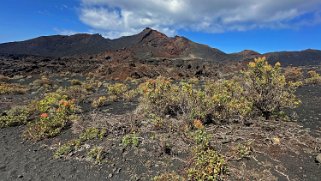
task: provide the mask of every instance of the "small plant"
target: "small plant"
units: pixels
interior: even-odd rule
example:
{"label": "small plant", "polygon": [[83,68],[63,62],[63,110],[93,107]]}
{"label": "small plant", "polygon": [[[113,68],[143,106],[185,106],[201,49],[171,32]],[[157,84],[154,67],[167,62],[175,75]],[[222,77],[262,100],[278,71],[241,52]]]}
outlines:
{"label": "small plant", "polygon": [[91,106],[92,104],[92,107],[96,108],[101,107],[105,105],[107,101],[107,97],[105,96],[102,96],[98,97],[98,99],[96,99],[92,102]]}
{"label": "small plant", "polygon": [[147,117],[150,119],[148,119],[153,125],[156,130],[159,129],[161,129],[165,127],[166,126],[164,120],[160,117],[154,114],[151,114]]}
{"label": "small plant", "polygon": [[80,86],[71,86],[67,88],[62,91],[64,92],[66,96],[74,99],[78,102],[80,102],[84,100],[85,99],[87,94],[88,94],[87,90]]}
{"label": "small plant", "polygon": [[107,86],[108,94],[109,95],[114,95],[118,97],[119,98],[121,98],[123,95],[128,89],[127,85],[120,83],[116,83],[114,84],[110,84]]}
{"label": "small plant", "polygon": [[209,146],[209,138],[207,132],[206,133],[205,128],[201,120],[196,119],[196,120],[193,121],[193,127],[197,129],[196,131],[192,133],[193,138],[196,144],[201,147],[206,148],[210,147]]}
{"label": "small plant", "polygon": [[312,70],[308,72],[309,77],[306,79],[305,78],[305,83],[308,84],[321,84],[321,76],[315,71]]}
{"label": "small plant", "polygon": [[63,157],[61,156],[65,156],[67,155],[73,151],[73,146],[69,144],[65,144],[61,146],[55,151],[54,156],[54,158],[58,159],[59,158]]}
{"label": "small plant", "polygon": [[99,138],[100,139],[102,140],[105,136],[107,131],[106,130],[106,129],[91,128],[87,128],[84,132],[79,135],[79,138],[82,142],[85,141]]}
{"label": "small plant", "polygon": [[89,92],[94,92],[98,90],[103,84],[101,81],[97,80],[96,80],[93,78],[89,80],[86,80],[84,83],[83,81],[81,87],[85,90]]}
{"label": "small plant", "polygon": [[95,146],[87,153],[87,155],[88,157],[96,163],[94,164],[101,164],[104,158],[104,152],[103,147]]}
{"label": "small plant", "polygon": [[31,113],[29,108],[24,106],[18,106],[20,107],[15,107],[6,112],[5,113],[4,115],[0,116],[0,128],[7,127],[16,126],[20,125],[25,124],[28,122],[29,117]]}
{"label": "small plant", "polygon": [[172,172],[168,173],[164,173],[158,176],[155,176],[153,179],[153,181],[184,181],[185,179],[176,173],[175,172]]}
{"label": "small plant", "polygon": [[5,94],[23,94],[27,92],[29,90],[24,86],[16,84],[12,84],[0,82],[0,95]]}
{"label": "small plant", "polygon": [[129,102],[133,101],[136,96],[138,95],[138,91],[135,89],[128,91],[123,94],[123,98],[124,100]]}
{"label": "small plant", "polygon": [[205,150],[199,149],[201,150],[196,150],[194,160],[191,165],[187,172],[188,174],[188,180],[223,180],[223,176],[227,173],[227,167],[225,162],[222,156],[218,154],[215,150],[209,148]]}
{"label": "small plant", "polygon": [[122,141],[122,145],[126,147],[128,146],[132,146],[137,147],[139,144],[139,139],[135,133],[131,134],[128,134],[123,137]]}
{"label": "small plant", "polygon": [[59,147],[55,152],[54,154],[54,158],[58,159],[59,158],[64,157],[71,153],[71,152],[75,151],[81,147],[82,143],[80,139],[75,139],[73,140],[72,140],[60,146]]}
{"label": "small plant", "polygon": [[242,144],[238,144],[236,148],[237,156],[240,159],[247,157],[251,154],[252,150],[251,147],[251,143],[247,142],[249,143]]}
{"label": "small plant", "polygon": [[81,81],[77,79],[74,79],[70,81],[70,84],[73,85],[82,85],[82,82]]}
{"label": "small plant", "polygon": [[47,77],[45,76],[41,76],[41,78],[34,81],[33,84],[33,85],[41,87],[43,87],[47,88],[53,86],[53,82]]}
{"label": "small plant", "polygon": [[112,102],[116,102],[114,101],[120,100],[118,99],[120,98],[115,95],[109,95],[107,99],[107,101]]}
{"label": "small plant", "polygon": [[195,141],[196,144],[204,148],[210,147],[209,146],[209,138],[207,132],[203,129],[199,129],[197,130],[193,133],[193,137]]}

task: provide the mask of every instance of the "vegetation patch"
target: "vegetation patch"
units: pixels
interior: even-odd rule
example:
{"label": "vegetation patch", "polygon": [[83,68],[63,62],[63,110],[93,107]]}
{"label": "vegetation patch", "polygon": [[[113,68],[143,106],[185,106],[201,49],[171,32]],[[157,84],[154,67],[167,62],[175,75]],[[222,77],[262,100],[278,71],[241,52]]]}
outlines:
{"label": "vegetation patch", "polygon": [[308,72],[308,77],[309,78],[305,79],[305,83],[308,84],[321,84],[321,77],[316,71],[312,70]]}
{"label": "vegetation patch", "polygon": [[174,172],[170,172],[168,173],[164,173],[158,176],[155,176],[153,179],[153,181],[170,181],[168,180],[173,181],[183,181],[187,179],[185,179],[181,176]]}
{"label": "vegetation patch", "polygon": [[105,137],[107,132],[106,129],[91,128],[87,128],[84,132],[79,135],[79,140],[80,138],[81,142],[94,139],[101,139],[101,140]]}
{"label": "vegetation patch", "polygon": [[227,172],[227,167],[223,157],[218,154],[215,150],[209,148],[205,150],[196,150],[195,152],[195,156],[194,160],[192,164],[188,170],[188,179],[191,180],[223,180],[224,176]]}
{"label": "vegetation patch", "polygon": [[[67,83],[69,87],[45,94],[43,98],[34,102],[28,107],[22,107],[4,112],[0,118],[0,127],[14,126],[27,123],[24,134],[25,138],[33,140],[40,140],[57,136],[72,123],[75,131],[72,139],[61,144],[54,145],[54,158],[85,160],[97,164],[104,164],[106,159],[110,163],[115,163],[108,166],[113,170],[111,177],[119,173],[118,165],[125,165],[128,169],[121,169],[125,172],[136,175],[135,169],[145,168],[144,173],[138,173],[142,180],[147,180],[151,178],[155,180],[234,180],[259,179],[264,171],[260,170],[254,171],[247,167],[250,161],[250,166],[262,168],[269,171],[264,172],[265,176],[278,171],[278,164],[283,165],[279,162],[280,154],[301,154],[306,151],[313,154],[320,149],[318,140],[312,137],[294,122],[278,121],[287,118],[284,110],[296,108],[301,103],[294,94],[297,87],[301,86],[302,74],[301,69],[292,68],[282,71],[279,63],[270,66],[264,58],[258,58],[248,64],[244,70],[227,76],[220,80],[194,78],[186,80],[176,81],[163,77],[138,81],[125,84],[121,83],[109,83],[89,78],[80,83],[66,78],[52,81],[58,81],[63,85]],[[136,110],[119,115],[118,111],[128,106],[138,106]],[[96,108],[104,106],[108,104],[111,109],[101,110]],[[76,116],[81,116],[81,121],[72,122]],[[261,157],[272,162],[266,164],[262,162]],[[138,167],[130,168],[132,163],[137,163]],[[38,92],[43,93],[48,90],[42,89]],[[312,72],[311,77],[319,77]],[[82,105],[83,111],[77,108]],[[108,140],[107,131],[104,127],[108,127]]]}
{"label": "vegetation patch", "polygon": [[105,155],[104,149],[103,151],[103,147],[95,146],[94,147],[90,149],[90,150],[87,154],[88,158],[94,162],[96,164],[101,164],[105,156],[104,153]]}
{"label": "vegetation patch", "polygon": [[8,111],[7,111],[0,116],[0,128],[7,127],[16,126],[20,125],[25,124],[29,121],[31,112],[29,108],[25,106],[19,106],[13,108]]}
{"label": "vegetation patch", "polygon": [[126,147],[131,146],[138,147],[139,143],[139,139],[137,135],[134,132],[133,134],[129,134],[125,135],[122,139],[122,145]]}
{"label": "vegetation patch", "polygon": [[295,108],[300,104],[300,100],[297,99],[295,95],[296,88],[302,84],[301,82],[287,82],[285,77],[281,71],[281,66],[279,62],[272,66],[268,64],[265,58],[257,58],[254,62],[250,62],[248,66],[248,70],[244,72],[245,87],[249,93],[247,97],[252,103],[254,108],[262,114],[266,119],[270,119],[272,115],[278,115],[281,111],[282,108]]}
{"label": "vegetation patch", "polygon": [[36,111],[39,115],[36,120],[28,124],[24,134],[27,139],[39,140],[56,136],[67,126],[69,121],[71,121],[72,116],[76,108],[75,103],[74,105],[74,100],[69,99],[67,96],[62,93],[58,92],[48,94],[41,100],[36,103]]}
{"label": "vegetation patch", "polygon": [[296,97],[294,93],[297,87],[301,85],[301,82],[287,82],[284,75],[281,72],[281,68],[278,62],[274,67],[268,64],[265,58],[257,58],[254,62],[250,62],[247,70],[242,73],[239,78],[237,77],[227,80],[211,81],[207,81],[204,85],[196,86],[190,83],[182,82],[178,84],[174,84],[168,79],[160,77],[155,80],[149,80],[139,86],[142,96],[140,100],[140,109],[143,114],[152,113],[160,117],[164,117],[167,115],[179,117],[190,122],[195,119],[199,119],[204,122],[211,122],[217,120],[222,121],[232,119],[242,119],[258,113],[269,119],[274,115],[276,116],[280,115],[282,109],[287,108],[295,108],[301,103]]}
{"label": "vegetation patch", "polygon": [[97,98],[98,99],[93,100],[92,105],[91,103],[92,107],[96,108],[101,107],[105,105],[107,101],[107,97],[105,96],[101,96]]}
{"label": "vegetation patch", "polygon": [[12,84],[8,83],[0,82],[0,95],[5,94],[25,94],[28,90],[29,89],[24,86],[17,84]]}

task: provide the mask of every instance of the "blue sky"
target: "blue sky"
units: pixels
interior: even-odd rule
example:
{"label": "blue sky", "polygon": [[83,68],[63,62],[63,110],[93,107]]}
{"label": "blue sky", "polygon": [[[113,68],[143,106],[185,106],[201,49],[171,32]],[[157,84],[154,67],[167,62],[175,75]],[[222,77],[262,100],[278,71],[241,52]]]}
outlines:
{"label": "blue sky", "polygon": [[44,35],[83,33],[99,33],[108,38],[116,38],[121,36],[134,34],[139,32],[146,27],[151,27],[172,36],[177,35],[184,36],[194,41],[218,48],[225,52],[237,52],[246,49],[251,49],[263,53],[273,51],[313,49],[321,49],[321,0],[312,0],[308,2],[304,0],[259,0],[201,0],[197,1],[189,0],[2,0],[0,8],[0,43],[24,40]]}

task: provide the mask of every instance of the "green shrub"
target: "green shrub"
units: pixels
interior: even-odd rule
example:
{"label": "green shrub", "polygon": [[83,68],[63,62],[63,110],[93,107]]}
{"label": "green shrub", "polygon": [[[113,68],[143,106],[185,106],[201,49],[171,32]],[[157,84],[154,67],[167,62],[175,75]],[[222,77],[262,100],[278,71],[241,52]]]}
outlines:
{"label": "green shrub", "polygon": [[134,90],[130,90],[128,91],[123,94],[123,98],[124,100],[129,102],[133,101],[135,97],[139,95],[139,93],[137,89],[132,89]]}
{"label": "green shrub", "polygon": [[210,147],[209,146],[209,139],[208,135],[205,130],[201,129],[197,129],[199,130],[196,130],[193,134],[194,139],[196,144],[204,148]]}
{"label": "green shrub", "polygon": [[160,117],[154,114],[149,114],[148,117],[148,121],[153,125],[155,129],[161,129],[165,127],[166,126],[164,120]]}
{"label": "green shrub", "polygon": [[61,156],[65,156],[67,155],[73,151],[73,149],[72,145],[66,144],[65,144],[61,146],[55,151],[54,156],[55,159],[63,157]]}
{"label": "green shrub", "polygon": [[252,151],[251,144],[249,141],[248,143],[238,144],[236,148],[237,156],[240,160],[241,159],[245,157],[248,157],[251,153]]}
{"label": "green shrub", "polygon": [[234,116],[247,116],[252,109],[250,104],[252,103],[247,100],[242,86],[235,80],[224,80],[216,82],[207,82],[205,86],[199,86],[184,82],[182,82],[177,85],[173,84],[167,79],[161,77],[154,80],[150,80],[140,85],[140,89],[142,96],[140,100],[140,109],[146,113],[152,113],[159,117],[163,117],[166,115],[174,115],[190,121],[196,119],[204,120],[208,118],[220,119],[221,120],[230,118]]}
{"label": "green shrub", "polygon": [[24,86],[16,84],[12,84],[1,82],[0,83],[0,95],[5,94],[23,94],[27,92],[29,90]]}
{"label": "green shrub", "polygon": [[82,143],[79,139],[74,139],[76,140],[72,140],[60,146],[59,147],[55,152],[54,154],[54,158],[60,158],[66,156],[70,153],[80,148],[80,147]]}
{"label": "green shrub", "polygon": [[40,114],[38,118],[34,121],[28,124],[24,134],[27,139],[37,140],[41,140],[41,139],[53,137],[59,134],[66,126],[73,114],[76,107],[74,103],[74,100],[70,100],[67,96],[61,93],[56,92],[47,94],[44,98],[36,103],[36,111]]}
{"label": "green shrub", "polygon": [[249,63],[248,69],[242,73],[240,77],[233,78],[229,80],[209,81],[203,85],[199,85],[183,82],[175,84],[168,79],[160,77],[154,80],[149,80],[139,86],[139,90],[141,95],[139,106],[139,110],[146,116],[153,114],[158,117],[163,118],[167,115],[175,116],[188,121],[198,119],[204,122],[208,122],[212,120],[229,120],[235,118],[242,118],[250,116],[257,112],[269,119],[273,115],[280,115],[282,108],[293,108],[299,105],[300,101],[296,97],[294,93],[297,87],[301,85],[301,82],[287,82],[284,75],[282,74],[279,62],[273,67],[266,62],[265,58],[259,58],[254,61]]}
{"label": "green shrub", "polygon": [[296,89],[302,83],[298,82],[287,82],[284,75],[281,72],[281,67],[280,63],[277,63],[273,66],[269,65],[264,57],[262,58],[257,58],[254,62],[250,62],[247,69],[244,73],[245,86],[248,92],[247,98],[252,102],[254,108],[262,114],[266,119],[270,119],[271,115],[276,115],[280,112],[282,108],[293,108],[299,105],[300,101],[296,97],[294,93]]}
{"label": "green shrub", "polygon": [[113,84],[109,84],[107,87],[108,93],[108,95],[114,95],[118,97],[119,98],[121,98],[123,95],[128,89],[127,85],[126,85],[122,83],[117,83]]}
{"label": "green shrub", "polygon": [[90,127],[92,128],[87,128],[84,132],[79,135],[79,139],[83,142],[84,141],[90,140],[98,138],[102,140],[105,136],[107,131],[105,130],[107,129],[101,129]]}
{"label": "green shrub", "polygon": [[101,164],[104,158],[104,152],[103,147],[94,146],[87,154],[87,156],[95,162],[95,164]]}
{"label": "green shrub", "polygon": [[315,71],[312,70],[308,72],[309,77],[306,79],[305,78],[305,83],[308,84],[321,84],[321,76]]}
{"label": "green shrub", "polygon": [[225,120],[237,116],[246,117],[252,110],[252,104],[245,95],[245,91],[241,84],[236,80],[233,79],[229,80],[221,80],[214,82],[207,82],[205,86],[206,98],[207,104],[206,106],[211,108],[210,113],[211,111],[211,115],[214,119]]}
{"label": "green shrub", "polygon": [[102,82],[93,78],[92,79],[84,81],[85,82],[81,82],[81,85],[78,87],[80,87],[86,91],[89,92],[94,92],[98,90],[103,84]]}
{"label": "green shrub", "polygon": [[188,180],[223,180],[224,175],[227,174],[227,167],[223,157],[216,152],[216,151],[209,148],[205,150],[202,149],[196,150],[195,156],[193,161],[188,170]]}
{"label": "green shrub", "polygon": [[67,97],[75,99],[75,101],[79,102],[83,101],[86,97],[86,96],[88,93],[88,91],[84,88],[80,86],[71,86],[69,87],[65,88],[67,89],[62,90]]}
{"label": "green shrub", "polygon": [[31,113],[29,108],[24,106],[17,106],[19,107],[15,107],[6,112],[5,111],[5,115],[0,116],[0,128],[7,127],[16,126],[20,125],[25,124],[28,122],[29,117]]}
{"label": "green shrub", "polygon": [[34,81],[33,84],[33,85],[41,87],[43,87],[47,88],[53,86],[53,82],[47,77],[45,76],[41,76],[41,78]]}
{"label": "green shrub", "polygon": [[139,144],[139,139],[137,135],[133,133],[134,134],[128,134],[123,137],[122,141],[122,145],[126,147],[128,146],[132,146],[137,147]]}
{"label": "green shrub", "polygon": [[170,80],[162,77],[158,77],[157,79],[153,80],[148,80],[140,85],[138,89],[142,95],[140,99],[140,108],[143,112],[144,113],[152,113],[160,117],[164,117],[168,112],[169,114],[170,109],[173,109],[173,98],[176,97],[178,90],[175,85],[172,84]]}
{"label": "green shrub", "polygon": [[105,105],[107,101],[107,97],[105,96],[101,96],[97,98],[98,99],[93,100],[92,104],[90,105],[95,108],[101,107]]}

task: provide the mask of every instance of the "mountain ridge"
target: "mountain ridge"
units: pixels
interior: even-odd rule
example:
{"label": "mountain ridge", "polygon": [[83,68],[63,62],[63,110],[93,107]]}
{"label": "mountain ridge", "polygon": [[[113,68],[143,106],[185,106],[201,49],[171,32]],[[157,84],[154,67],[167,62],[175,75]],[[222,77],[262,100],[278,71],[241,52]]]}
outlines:
{"label": "mountain ridge", "polygon": [[150,28],[145,28],[143,31],[137,34],[129,36],[125,36],[115,39],[111,39],[105,38],[99,34],[88,34],[84,33],[71,35],[62,35],[42,36],[28,40],[4,43],[0,44],[0,54],[27,55],[31,55],[47,57],[73,57],[92,56],[101,57],[108,53],[126,50],[129,55],[129,59],[171,58],[192,59],[197,59],[216,62],[227,61],[246,61],[261,56],[265,56],[269,61],[273,62],[280,61],[286,64],[300,64],[304,65],[309,64],[321,64],[321,51],[319,50],[310,49],[299,51],[288,51],[270,52],[261,54],[253,50],[244,50],[240,52],[232,53],[226,53],[218,49],[202,44],[194,42],[185,37],[177,36],[173,37],[169,37],[162,33]]}

